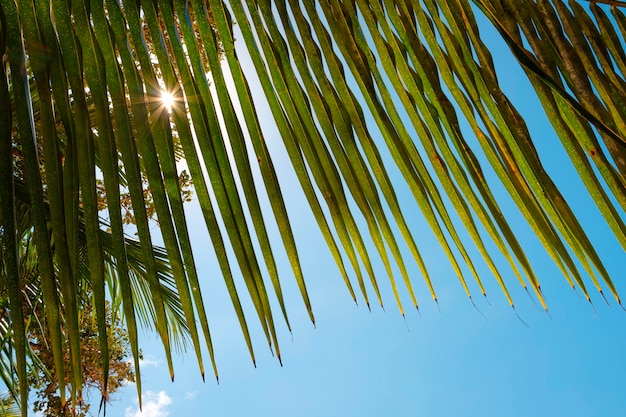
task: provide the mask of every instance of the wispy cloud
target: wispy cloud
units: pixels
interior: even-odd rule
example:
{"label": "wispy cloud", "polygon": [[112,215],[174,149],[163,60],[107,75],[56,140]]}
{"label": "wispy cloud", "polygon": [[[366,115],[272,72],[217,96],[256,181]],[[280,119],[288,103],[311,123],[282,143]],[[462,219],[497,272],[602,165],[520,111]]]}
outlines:
{"label": "wispy cloud", "polygon": [[[139,364],[140,368],[151,367],[149,366],[157,367],[160,365],[161,361],[154,356],[149,354],[145,355],[143,355],[143,357],[139,360]],[[128,361],[133,365],[134,361],[131,357]]]}
{"label": "wispy cloud", "polygon": [[184,398],[186,400],[192,400],[196,398],[198,394],[198,391],[196,390],[192,391],[190,391],[185,393]]}
{"label": "wispy cloud", "polygon": [[142,359],[140,359],[139,364],[141,368],[145,367],[152,366],[156,367],[160,365],[160,361],[156,359],[153,355],[144,355]]}
{"label": "wispy cloud", "polygon": [[137,407],[134,411],[132,407],[128,407],[125,411],[125,417],[167,417],[169,414],[168,406],[172,403],[172,400],[164,390],[157,393],[148,390],[142,397],[143,401],[143,406],[141,412]]}

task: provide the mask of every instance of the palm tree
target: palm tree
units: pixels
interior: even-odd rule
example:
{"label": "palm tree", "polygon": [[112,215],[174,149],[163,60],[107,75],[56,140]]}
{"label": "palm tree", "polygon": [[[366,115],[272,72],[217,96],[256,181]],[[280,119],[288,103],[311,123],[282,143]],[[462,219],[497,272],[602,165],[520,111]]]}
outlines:
{"label": "palm tree", "polygon": [[[52,382],[56,377],[37,356],[32,349],[32,343],[40,344],[40,335],[44,334],[45,322],[41,320],[39,312],[42,295],[37,252],[32,241],[32,220],[26,187],[22,180],[16,179],[16,197],[18,217],[18,247],[20,255],[20,277],[23,305],[25,306],[26,330],[28,334],[27,355],[30,375],[37,379],[41,375],[46,375],[45,382]],[[184,351],[187,340],[188,330],[185,322],[180,301],[176,293],[173,278],[164,247],[153,246],[153,250],[160,287],[165,300],[164,305],[167,318],[168,331],[177,350]],[[129,268],[129,276],[137,314],[141,325],[148,330],[154,330],[154,304],[145,265],[142,260],[140,243],[132,238],[126,237],[125,242]],[[13,353],[14,347],[11,339],[12,329],[8,296],[2,291],[0,299],[0,378],[12,396],[18,398],[17,386],[14,380],[14,370],[16,366]],[[110,233],[105,230],[100,230],[102,240],[105,266],[105,277],[109,290],[110,303],[109,322],[119,323],[121,298],[119,278],[112,252]],[[78,302],[83,324],[93,319],[90,306],[91,298],[88,292],[90,287],[88,264],[82,255],[77,274]],[[79,251],[83,254],[86,250],[86,239],[82,222],[79,225]],[[106,229],[108,225],[102,221],[102,229]],[[61,321],[66,321],[62,310]],[[97,364],[93,364],[93,369],[97,368]],[[65,391],[59,393],[64,397]]]}
{"label": "palm tree", "polygon": [[[9,153],[15,140],[21,147],[47,327],[56,355],[71,351],[74,402],[79,401],[81,385],[76,284],[81,262],[88,261],[89,281],[99,325],[104,374],[107,370],[105,255],[96,195],[96,172],[102,173],[106,185],[112,258],[134,358],[138,358],[136,302],[128,277],[130,251],[126,243],[119,200],[121,170],[135,207],[143,207],[142,174],[148,179],[181,306],[203,376],[199,333],[204,337],[216,377],[217,372],[177,176],[172,131],[178,135],[217,258],[253,361],[255,355],[233,276],[240,271],[269,345],[281,359],[266,283],[268,277],[288,325],[274,254],[281,243],[270,241],[265,225],[269,215],[276,223],[306,308],[314,321],[298,253],[281,190],[247,80],[252,74],[260,79],[263,92],[306,199],[354,300],[358,299],[352,283],[355,279],[365,303],[371,303],[365,281],[369,279],[378,302],[382,304],[371,260],[377,256],[384,264],[400,310],[404,314],[394,273],[396,267],[413,302],[417,306],[401,245],[408,247],[436,302],[435,288],[412,231],[408,228],[382,153],[388,151],[471,300],[469,278],[485,293],[467,245],[473,244],[513,307],[507,287],[512,275],[546,308],[540,281],[493,194],[484,169],[493,171],[569,284],[590,300],[589,281],[601,293],[620,299],[601,257],[544,167],[523,119],[501,89],[491,55],[480,33],[475,15],[483,15],[498,31],[527,74],[565,150],[616,239],[626,250],[626,159],[624,90],[626,18],[616,1],[434,0],[318,1],[118,0],[0,0],[0,49],[5,57],[0,85],[0,185],[3,284],[7,289],[12,317],[23,317],[14,166]],[[168,353],[172,347],[148,221],[142,210],[136,210],[139,252],[154,300],[154,324]],[[26,355],[23,320],[13,320],[13,342],[23,415],[27,412]],[[247,48],[254,68],[243,68],[236,49]],[[80,251],[79,211],[83,213],[86,254]],[[506,259],[511,269],[503,271],[496,267],[496,257]],[[29,80],[34,79],[38,105],[33,105]],[[261,197],[270,201],[271,213],[261,211]],[[170,109],[162,100],[167,94],[175,97]],[[460,128],[462,119],[470,126],[471,135]],[[235,46],[234,27],[242,37]],[[232,249],[236,269],[227,254]],[[41,145],[43,165],[36,150]],[[60,331],[62,318],[68,334]]]}

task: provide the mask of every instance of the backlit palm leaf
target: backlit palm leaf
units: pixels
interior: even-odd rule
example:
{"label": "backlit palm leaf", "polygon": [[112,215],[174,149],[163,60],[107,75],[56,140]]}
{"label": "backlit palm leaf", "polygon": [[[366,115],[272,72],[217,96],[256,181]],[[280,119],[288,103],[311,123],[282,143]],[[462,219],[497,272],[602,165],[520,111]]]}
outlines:
{"label": "backlit palm leaf", "polygon": [[[421,253],[418,232],[408,228],[389,170],[398,169],[422,212],[470,299],[473,285],[486,294],[477,264],[485,262],[511,306],[515,306],[507,285],[515,278],[547,308],[538,277],[491,190],[499,180],[565,278],[590,300],[589,281],[603,294],[607,289],[619,303],[619,296],[600,256],[539,158],[525,122],[500,87],[491,54],[481,36],[474,14],[483,14],[499,32],[528,75],[559,138],[614,235],[626,250],[626,167],[624,91],[626,18],[617,6],[609,14],[598,5],[572,1],[406,0],[343,1],[99,0],[0,0],[0,47],[7,61],[0,84],[0,155],[17,140],[22,148],[41,277],[43,302],[54,333],[59,293],[64,301],[69,344],[57,338],[57,350],[69,348],[77,365],[76,294],[72,284],[85,264],[101,322],[106,285],[121,297],[133,348],[137,354],[135,321],[153,320],[168,353],[172,335],[188,330],[202,375],[201,332],[218,376],[194,258],[201,249],[192,250],[179,186],[173,131],[179,139],[217,259],[252,357],[254,353],[234,276],[240,272],[267,341],[281,359],[267,286],[270,282],[288,327],[279,275],[274,256],[281,243],[270,241],[266,221],[275,221],[309,316],[314,319],[283,196],[255,107],[267,103],[311,210],[354,300],[353,280],[369,306],[368,286],[382,305],[374,263],[381,260],[402,313],[400,280],[415,306],[419,304],[408,275],[415,261],[436,301],[436,284]],[[154,249],[146,215],[137,210],[138,244],[125,241],[119,200],[120,168],[134,207],[143,207],[142,175],[149,183],[173,280],[166,284],[155,273],[164,260]],[[12,160],[0,160],[4,278],[16,315],[20,284],[16,246]],[[95,198],[96,173],[105,179],[111,234],[102,235]],[[20,325],[14,328],[18,376],[22,381],[25,362]],[[259,78],[265,100],[254,98],[247,81],[251,75]],[[136,294],[150,294],[154,310],[142,311]],[[244,69],[236,52],[246,48],[254,67]],[[133,259],[150,282],[137,288]],[[80,370],[74,367],[74,400],[80,399]],[[183,315],[187,327],[171,328],[171,314]],[[176,97],[170,110],[159,99],[165,91]],[[105,260],[116,266],[108,271],[117,284],[105,280]],[[165,309],[173,297],[180,301],[180,309]],[[36,149],[39,142],[43,151],[43,170]],[[271,211],[263,212],[261,202],[267,198]],[[15,121],[11,117],[9,93],[15,108]],[[54,265],[51,253],[49,232],[54,240]],[[487,166],[498,179],[484,177]],[[413,259],[401,256],[405,244]],[[511,268],[497,268],[501,257]],[[102,332],[102,351],[106,352],[106,335]],[[37,93],[37,107],[29,100]]]}

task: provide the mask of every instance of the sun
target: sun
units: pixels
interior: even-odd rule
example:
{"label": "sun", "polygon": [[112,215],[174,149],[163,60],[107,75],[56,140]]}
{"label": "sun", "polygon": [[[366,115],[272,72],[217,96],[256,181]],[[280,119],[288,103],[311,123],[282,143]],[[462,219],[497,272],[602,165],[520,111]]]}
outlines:
{"label": "sun", "polygon": [[167,91],[163,91],[161,94],[161,100],[162,104],[168,111],[170,113],[175,102],[175,98],[173,94]]}

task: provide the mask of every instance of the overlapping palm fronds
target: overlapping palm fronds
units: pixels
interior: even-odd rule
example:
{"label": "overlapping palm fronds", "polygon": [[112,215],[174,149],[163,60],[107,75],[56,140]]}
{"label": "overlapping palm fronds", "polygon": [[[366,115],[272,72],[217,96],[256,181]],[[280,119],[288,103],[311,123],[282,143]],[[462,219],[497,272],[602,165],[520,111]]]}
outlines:
{"label": "overlapping palm fronds", "polygon": [[[22,299],[27,311],[34,312],[42,300],[42,294],[37,253],[32,240],[32,222],[27,189],[22,181],[16,180],[16,206],[18,214],[18,226],[21,282],[23,295]],[[182,311],[180,300],[176,293],[170,267],[164,249],[154,245],[153,249],[159,285],[165,301],[164,305],[167,318],[168,333],[178,351],[185,351],[188,335],[188,329]],[[125,244],[128,255],[129,274],[131,285],[134,305],[141,324],[147,330],[154,331],[155,308],[149,281],[146,276],[146,267],[141,256],[141,244],[132,238],[125,237]],[[2,293],[0,299],[3,304],[0,308],[0,378],[13,397],[18,398],[15,377],[15,363],[10,310],[7,295]],[[105,265],[105,276],[109,290],[109,299],[112,305],[112,314],[119,315],[123,301],[119,289],[119,276],[112,253],[111,235],[106,230],[107,224],[103,222],[100,233],[102,239]],[[88,293],[91,285],[88,267],[85,260],[86,242],[84,227],[79,222],[79,250],[81,254],[78,271],[76,287],[80,306],[91,301]],[[32,351],[27,343],[27,361],[31,375],[48,374],[47,370]],[[38,334],[44,334],[46,325],[40,321],[36,315],[26,314],[26,333],[30,333],[28,326],[39,326]],[[61,310],[61,323],[67,322]]]}
{"label": "overlapping palm fronds", "polygon": [[7,394],[0,397],[0,414],[4,417],[18,417],[22,415],[18,406],[15,400],[16,397]]}
{"label": "overlapping palm fronds", "polygon": [[[275,220],[308,314],[314,319],[284,199],[255,107],[259,104],[246,82],[249,76],[257,77],[306,199],[354,300],[353,280],[369,306],[368,286],[381,304],[373,260],[382,260],[400,310],[404,312],[397,280],[402,280],[414,306],[418,306],[408,273],[417,266],[436,301],[435,283],[420,252],[420,243],[406,221],[388,169],[398,169],[470,298],[470,279],[485,293],[476,263],[485,261],[512,307],[508,284],[515,277],[547,309],[538,277],[493,194],[493,178],[486,179],[482,168],[489,165],[566,279],[589,298],[588,279],[603,294],[608,291],[619,303],[619,296],[603,262],[540,159],[524,120],[501,89],[490,52],[480,33],[474,14],[483,13],[501,34],[527,73],[565,149],[618,241],[626,248],[624,129],[624,14],[616,7],[610,16],[595,4],[555,1],[421,0],[281,0],[277,1],[163,0],[0,0],[0,47],[6,62],[0,82],[0,161],[3,275],[13,315],[21,318],[13,165],[7,154],[16,140],[22,151],[48,329],[57,355],[69,347],[72,357],[73,401],[80,399],[79,341],[76,326],[77,295],[74,284],[85,261],[101,329],[104,318],[107,255],[122,303],[134,356],[138,355],[136,322],[152,319],[168,353],[172,331],[165,306],[171,296],[178,297],[203,376],[200,333],[204,336],[216,377],[217,370],[180,192],[172,129],[178,135],[217,259],[252,357],[254,353],[234,276],[240,272],[269,345],[281,357],[266,285],[271,285],[288,324],[274,252],[281,244],[269,240],[265,219]],[[142,175],[148,178],[174,283],[163,287],[157,277],[157,260],[145,212],[136,209],[138,247],[125,241],[119,196],[121,166],[134,207],[144,207]],[[151,291],[154,309],[148,317],[137,312],[131,259],[140,260]],[[111,234],[103,239],[95,194],[96,154],[106,188]],[[26,400],[23,323],[14,319],[14,343],[23,406]],[[59,299],[63,300],[68,340],[60,333]],[[236,51],[246,48],[254,68],[243,68]],[[84,215],[85,253],[80,246],[79,207]],[[160,100],[164,91],[176,96],[171,111]],[[30,102],[32,78],[38,95],[37,108]],[[106,371],[106,333],[102,331],[101,344]],[[272,213],[262,213],[261,200],[268,198]],[[496,268],[499,256],[508,262],[510,270]],[[43,152],[43,167],[36,150],[39,143]],[[472,243],[481,259],[470,257]],[[463,118],[472,132],[460,129]],[[413,258],[402,257],[405,245]],[[241,40],[235,44],[234,26]]]}

